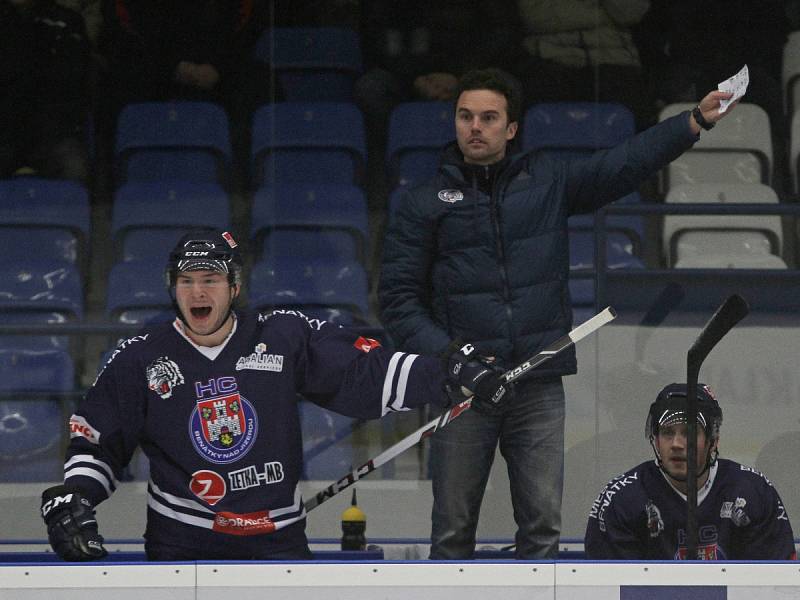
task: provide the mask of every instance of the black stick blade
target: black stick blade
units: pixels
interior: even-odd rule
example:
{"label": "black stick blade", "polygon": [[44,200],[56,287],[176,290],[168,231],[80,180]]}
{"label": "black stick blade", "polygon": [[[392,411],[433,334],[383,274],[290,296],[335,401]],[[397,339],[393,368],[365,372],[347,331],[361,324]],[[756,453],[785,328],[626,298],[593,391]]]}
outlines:
{"label": "black stick blade", "polygon": [[709,353],[724,336],[740,321],[749,313],[749,305],[740,295],[734,294],[727,298],[710,319],[693,345],[689,350],[687,356],[690,367],[695,366],[697,370]]}

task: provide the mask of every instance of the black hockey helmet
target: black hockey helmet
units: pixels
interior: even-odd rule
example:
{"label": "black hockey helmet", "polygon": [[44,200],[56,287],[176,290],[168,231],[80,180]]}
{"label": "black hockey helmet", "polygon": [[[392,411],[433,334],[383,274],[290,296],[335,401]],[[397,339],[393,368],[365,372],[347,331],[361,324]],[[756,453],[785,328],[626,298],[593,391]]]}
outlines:
{"label": "black hockey helmet", "polygon": [[180,239],[170,254],[165,271],[166,286],[171,289],[175,286],[178,272],[209,270],[227,274],[229,285],[241,284],[241,276],[243,265],[243,261],[236,242],[230,232],[218,230],[198,230],[187,233]]}
{"label": "black hockey helmet", "polygon": [[[646,425],[646,437],[651,439],[656,436],[660,427],[681,423],[686,423],[686,409],[687,383],[673,383],[664,387],[659,393],[655,401],[651,404],[648,414]],[[720,427],[722,423],[722,411],[710,388],[706,384],[698,383],[696,392],[697,402],[697,421],[704,429],[708,439],[718,438]]]}

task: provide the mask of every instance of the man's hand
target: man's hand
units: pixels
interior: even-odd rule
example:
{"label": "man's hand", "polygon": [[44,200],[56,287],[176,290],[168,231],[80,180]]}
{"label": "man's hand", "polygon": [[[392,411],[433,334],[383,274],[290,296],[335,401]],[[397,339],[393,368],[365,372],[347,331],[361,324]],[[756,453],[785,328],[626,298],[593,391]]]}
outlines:
{"label": "man's hand", "polygon": [[502,378],[503,370],[487,357],[479,356],[471,344],[465,344],[447,357],[447,373],[448,381],[446,385],[446,390],[450,398],[459,402],[472,396],[472,408],[484,414],[496,414],[509,404],[513,397],[513,384],[506,383]]}
{"label": "man's hand", "polygon": [[[721,113],[719,111],[721,100],[731,98],[734,93],[728,92],[717,91],[711,92],[702,99],[698,106],[704,120],[710,124],[714,124],[732,111],[738,103],[738,101],[731,104],[725,112]],[[690,116],[690,123],[693,133],[698,134],[702,131],[701,125],[697,121],[694,116]]]}
{"label": "man's hand", "polygon": [[103,546],[103,537],[99,535],[97,523],[92,505],[76,488],[59,484],[46,490],[42,494],[41,514],[47,526],[49,541],[55,552],[65,561],[82,561],[97,560],[105,557],[107,553]]}

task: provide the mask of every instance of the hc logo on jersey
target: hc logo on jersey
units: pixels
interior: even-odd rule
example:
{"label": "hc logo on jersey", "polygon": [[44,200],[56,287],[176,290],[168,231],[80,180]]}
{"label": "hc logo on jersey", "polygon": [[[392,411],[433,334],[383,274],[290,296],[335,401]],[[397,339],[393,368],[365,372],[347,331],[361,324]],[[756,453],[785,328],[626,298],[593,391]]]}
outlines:
{"label": "hc logo on jersey", "polygon": [[190,417],[190,434],[196,450],[206,459],[217,464],[230,463],[244,456],[252,446],[257,434],[257,416],[253,405],[237,392],[218,395],[221,391],[230,392],[230,381],[234,378],[224,377],[217,380],[210,380],[208,385],[195,384],[200,397]]}

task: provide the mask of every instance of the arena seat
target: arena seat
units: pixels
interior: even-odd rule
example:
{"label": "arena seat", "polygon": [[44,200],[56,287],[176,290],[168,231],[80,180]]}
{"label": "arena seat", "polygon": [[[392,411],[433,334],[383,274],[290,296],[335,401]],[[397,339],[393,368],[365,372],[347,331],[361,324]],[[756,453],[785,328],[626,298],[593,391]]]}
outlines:
{"label": "arena seat", "polygon": [[116,133],[115,156],[118,185],[127,181],[150,181],[166,179],[179,179],[198,182],[216,182],[229,185],[232,154],[227,113],[221,106],[210,102],[184,101],[166,101],[129,104],[123,107],[118,118]]}
{"label": "arena seat", "polygon": [[767,253],[762,254],[721,252],[717,249],[717,253],[699,252],[680,256],[673,268],[678,269],[689,269],[693,268],[704,269],[788,269],[787,264],[778,256]]}
{"label": "arena seat", "polygon": [[[52,349],[69,350],[69,336],[25,334],[0,335],[0,349],[35,350],[43,350]],[[69,319],[68,315],[57,311],[37,310],[9,310],[5,309],[0,312],[0,325],[17,326],[23,327],[27,325],[35,326],[66,323]]]}
{"label": "arena seat", "polygon": [[254,247],[261,249],[261,257],[284,255],[292,255],[310,258],[333,258],[365,262],[369,237],[367,205],[364,193],[359,187],[347,184],[275,184],[259,188],[254,195],[251,214],[251,237]]}
{"label": "arena seat", "polygon": [[106,314],[111,318],[121,322],[138,324],[157,321],[172,320],[175,316],[164,278],[164,267],[166,260],[162,255],[162,261],[136,261],[120,262],[113,265],[109,274],[107,285]]}
{"label": "arena seat", "polygon": [[281,256],[269,261],[258,261],[254,263],[250,274],[249,295],[250,305],[259,310],[277,308],[298,309],[304,312],[322,309],[334,308],[343,313],[344,322],[365,322],[369,311],[367,273],[363,266],[357,261],[340,261],[320,259],[305,259],[298,257]]}
{"label": "arena seat", "polygon": [[117,254],[122,261],[150,258],[163,262],[182,234],[190,230],[208,228],[229,229],[231,219],[230,202],[226,191],[218,183],[203,183],[175,180],[147,182],[130,182],[117,189],[114,195],[111,230],[117,249]]}
{"label": "arena seat", "polygon": [[345,440],[351,432],[357,420],[326,410],[310,401],[299,399],[298,405],[303,442],[304,457],[302,479],[327,481],[337,479],[350,470],[354,464],[355,460],[353,445]]}
{"label": "arena seat", "polygon": [[279,182],[328,183],[343,183],[360,185],[363,181],[367,155],[363,115],[354,104],[343,102],[283,102],[260,106],[253,116],[251,156],[253,176],[252,186],[256,189],[266,182],[273,184]]}
{"label": "arena seat", "polygon": [[77,267],[71,263],[30,257],[25,260],[19,260],[12,262],[0,262],[0,311],[40,311],[61,313],[71,319],[80,319],[84,315],[83,283]]}
{"label": "arena seat", "polygon": [[[661,171],[661,187],[664,194],[677,184],[718,183],[760,183],[771,185],[774,165],[772,141],[769,117],[765,110],[758,105],[744,102],[737,105],[732,114],[717,123],[712,133],[702,135],[697,143]],[[696,103],[676,103],[667,105],[659,114],[659,121],[693,108]]]}
{"label": "arena seat", "polygon": [[790,126],[790,171],[794,187],[795,193],[800,194],[800,108],[792,116]]}
{"label": "arena seat", "polygon": [[0,482],[57,481],[62,479],[63,458],[61,452],[66,430],[66,415],[58,393],[74,391],[75,375],[73,362],[66,351],[57,349],[41,350],[18,350],[0,349]]}
{"label": "arena seat", "polygon": [[[783,233],[780,215],[736,215],[715,214],[711,215],[665,215],[663,222],[663,251],[669,265],[685,259],[687,255],[755,255],[772,254],[779,258],[783,249]],[[680,184],[671,188],[665,199],[665,204],[680,203],[739,204],[743,203],[762,204],[777,204],[779,200],[774,190],[765,184],[753,183],[699,183],[695,184]],[[760,260],[760,264],[768,264]]]}
{"label": "arena seat", "polygon": [[88,263],[88,242],[90,234],[90,208],[88,192],[83,185],[69,180],[46,179],[34,177],[17,177],[0,181],[0,233],[3,239],[3,260],[24,260],[33,256],[48,259],[67,261],[76,264],[84,273]]}
{"label": "arena seat", "polygon": [[581,157],[597,149],[614,147],[635,133],[636,129],[633,114],[626,106],[617,103],[583,102],[534,103],[525,113],[522,125],[523,150],[542,150],[555,157]]}
{"label": "arena seat", "polygon": [[441,153],[444,146],[455,139],[453,103],[441,101],[416,101],[398,104],[391,112],[389,120],[386,154],[386,166],[388,180],[391,186],[402,185],[411,180],[425,180],[434,176],[437,172]]}
{"label": "arena seat", "polygon": [[[636,256],[641,256],[644,252],[644,244],[647,238],[645,234],[645,226],[643,217],[638,215],[612,215],[605,215],[603,226],[607,232],[623,234],[628,237],[631,248],[631,253]],[[568,218],[568,230],[573,231],[593,231],[595,226],[595,213],[583,214],[573,215]],[[642,202],[639,192],[634,192],[615,201],[612,205],[636,205]]]}
{"label": "arena seat", "polygon": [[288,101],[351,101],[354,81],[362,71],[362,58],[359,34],[355,30],[337,27],[279,27],[266,28],[256,44],[255,57],[268,65],[274,71],[284,98]]}
{"label": "arena seat", "polygon": [[800,31],[792,31],[789,35],[783,49],[782,74],[782,85],[784,101],[785,114],[790,117],[794,115],[800,105]]}
{"label": "arena seat", "polygon": [[[628,268],[644,268],[642,261],[634,253],[630,238],[626,235],[618,232],[608,232],[606,236],[606,265],[607,269]],[[570,259],[570,271],[595,269],[595,235],[592,231],[570,230],[569,235]]]}

